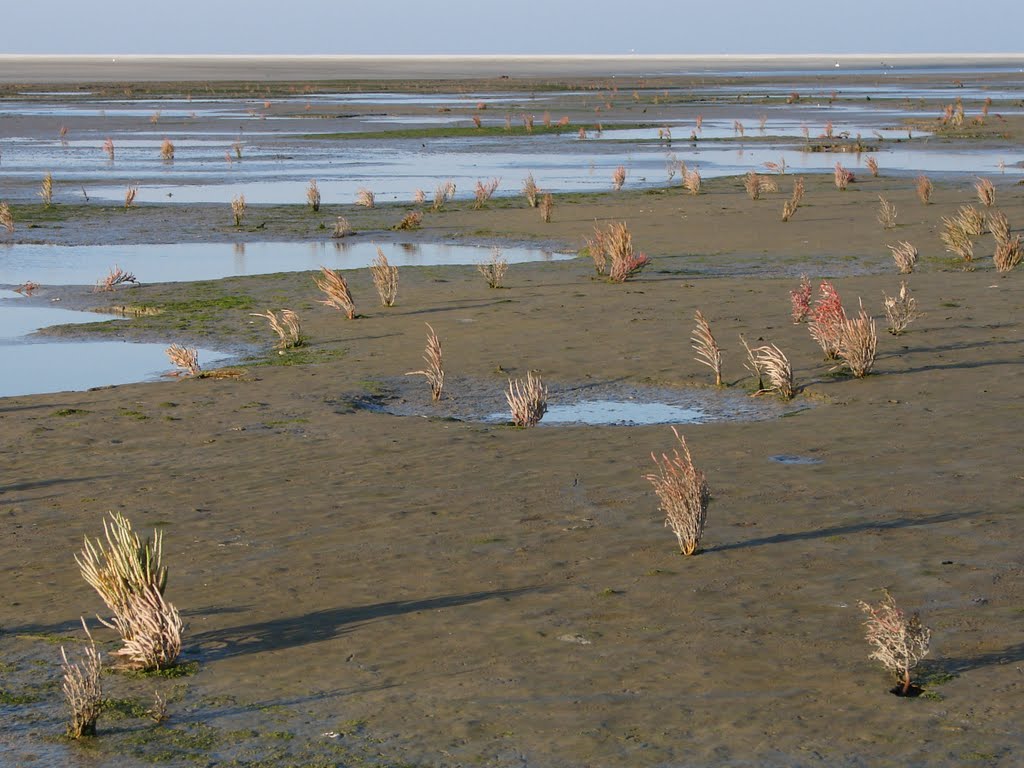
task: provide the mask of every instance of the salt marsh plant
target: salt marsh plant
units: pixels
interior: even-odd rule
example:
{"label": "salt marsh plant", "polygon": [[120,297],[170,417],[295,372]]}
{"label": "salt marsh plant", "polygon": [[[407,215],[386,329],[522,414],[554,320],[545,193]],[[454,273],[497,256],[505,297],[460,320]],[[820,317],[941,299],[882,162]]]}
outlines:
{"label": "salt marsh plant", "polygon": [[382,305],[388,307],[393,306],[396,300],[399,280],[398,267],[390,264],[382,249],[378,246],[376,255],[369,267],[373,281]]}
{"label": "salt marsh plant", "polygon": [[828,359],[838,359],[843,328],[847,318],[840,297],[833,284],[824,279],[819,286],[819,294],[812,309],[811,316],[808,327],[811,336],[820,346]]}
{"label": "salt marsh plant", "polygon": [[755,392],[761,392],[764,388],[764,383],[765,373],[759,360],[754,351],[749,345],[742,334],[739,334],[740,341],[744,348],[747,355],[747,359],[744,363],[744,367],[750,372],[756,383]]}
{"label": "salt marsh plant", "polygon": [[196,376],[201,370],[198,360],[197,350],[194,348],[190,348],[175,344],[172,344],[166,351],[171,363],[189,375]]}
{"label": "salt marsh plant", "polygon": [[866,166],[873,177],[877,178],[879,175],[879,166],[876,158],[872,156],[867,158],[865,162]]}
{"label": "salt marsh plant", "polygon": [[541,199],[539,208],[542,220],[545,223],[550,223],[554,201],[553,195],[550,193],[545,193]]}
{"label": "salt marsh plant", "polygon": [[247,206],[244,195],[241,194],[236,196],[232,199],[231,206],[232,214],[235,228],[240,227],[246,213]]}
{"label": "salt marsh plant", "polygon": [[596,225],[593,238],[587,240],[587,245],[597,273],[601,275],[606,275],[611,282],[621,283],[638,273],[650,263],[646,255],[635,252],[632,240],[632,236],[624,222],[615,222],[604,228]]}
{"label": "salt marsh plant", "polygon": [[700,363],[709,367],[715,373],[715,386],[722,386],[722,352],[713,335],[709,323],[698,309],[695,314],[696,327],[691,338],[692,346],[696,353],[696,360]]}
{"label": "salt marsh plant", "polygon": [[964,227],[964,222],[958,217],[948,218],[942,217],[943,230],[940,234],[940,238],[944,244],[946,251],[951,253],[963,260],[965,268],[969,268],[973,260],[973,243]]}
{"label": "salt marsh plant", "polygon": [[44,176],[38,194],[46,208],[50,207],[53,202],[53,178],[51,173],[47,172]]}
{"label": "salt marsh plant", "polygon": [[930,204],[930,201],[933,190],[933,184],[927,176],[923,175],[919,175],[915,180],[915,190],[918,198],[922,204],[926,205]]}
{"label": "salt marsh plant", "polygon": [[627,177],[627,173],[625,167],[620,165],[614,170],[612,178],[613,182],[613,189],[617,191],[621,190],[625,183]]}
{"label": "salt marsh plant", "polygon": [[404,375],[422,375],[426,379],[431,391],[432,400],[436,402],[440,400],[443,392],[445,373],[443,368],[442,351],[439,339],[430,324],[426,324],[428,329],[427,343],[424,355],[424,360],[427,364],[425,369],[408,372]]}
{"label": "salt marsh plant", "polygon": [[787,164],[784,157],[780,157],[779,162],[769,161],[763,162],[763,167],[770,172],[782,175],[786,174]]}
{"label": "salt marsh plant", "polygon": [[908,617],[898,608],[892,595],[886,590],[882,601],[875,606],[859,600],[858,606],[869,616],[866,622],[866,640],[874,649],[868,657],[878,661],[890,672],[894,674],[897,680],[896,692],[903,696],[909,694],[912,682],[911,673],[921,659],[928,654],[931,634],[931,630],[923,625],[917,612]]}
{"label": "salt marsh plant", "polygon": [[523,183],[522,192],[530,208],[536,208],[538,204],[538,197],[539,191],[533,176],[530,172]]}
{"label": "salt marsh plant", "polygon": [[66,734],[76,740],[86,736],[94,736],[96,732],[96,725],[103,708],[103,696],[101,676],[101,656],[83,618],[82,625],[89,642],[85,648],[81,661],[73,663],[69,660],[63,646],[61,646],[62,666],[62,691],[71,715]]}
{"label": "salt marsh plant", "polygon": [[889,296],[883,292],[883,305],[888,324],[886,329],[893,335],[901,335],[910,323],[919,316],[916,299],[911,295],[905,279],[901,284],[899,293],[895,296]]}
{"label": "salt marsh plant", "polygon": [[701,188],[701,175],[697,169],[683,171],[683,185],[689,194],[694,195],[699,195]]}
{"label": "salt marsh plant", "polygon": [[993,236],[997,244],[1001,242],[1007,242],[1010,238],[1010,228],[1008,220],[1006,216],[1002,211],[996,209],[989,212],[987,216],[987,222],[989,230]]}
{"label": "salt marsh plant", "polygon": [[124,206],[126,210],[133,206],[138,192],[138,185],[130,185],[126,188],[125,197],[125,202]]}
{"label": "salt marsh plant", "polygon": [[658,472],[643,475],[652,484],[660,503],[659,508],[665,515],[665,527],[670,528],[675,535],[681,552],[686,557],[696,553],[705,528],[710,494],[704,473],[695,467],[684,437],[673,426],[673,432],[679,444],[673,451],[671,456],[663,453],[659,458],[653,451],[651,456]]}
{"label": "salt marsh plant", "polygon": [[791,364],[785,354],[775,344],[769,344],[752,349],[753,364],[767,381],[768,385],[760,388],[755,394],[777,393],[782,399],[787,401],[792,399],[796,392]]}
{"label": "salt marsh plant", "polygon": [[493,195],[500,184],[500,178],[494,178],[487,182],[478,179],[475,188],[475,192],[474,209],[480,210],[484,205]]}
{"label": "salt marsh plant", "polygon": [[744,187],[751,200],[755,200],[759,199],[762,190],[761,187],[759,175],[754,171],[750,171],[745,174],[744,181]]}
{"label": "salt marsh plant", "polygon": [[812,287],[809,278],[805,275],[801,275],[799,288],[790,291],[791,305],[791,316],[794,324],[798,324],[806,321],[811,314],[812,309],[810,303],[812,295]]}
{"label": "salt marsh plant", "polygon": [[979,200],[986,208],[992,208],[995,204],[996,194],[994,186],[989,180],[983,178],[979,178],[975,185],[975,189]]}
{"label": "salt marsh plant", "polygon": [[514,425],[523,428],[536,426],[540,422],[547,410],[547,390],[540,376],[529,370],[525,381],[509,379],[509,386],[506,396]]}
{"label": "salt marsh plant", "polygon": [[160,153],[161,159],[165,162],[169,162],[173,161],[175,153],[175,146],[170,140],[165,138],[162,142]]}
{"label": "salt marsh plant", "polygon": [[406,213],[403,218],[392,228],[396,230],[405,231],[418,229],[422,225],[423,217],[423,213],[417,210],[413,210]]}
{"label": "salt marsh plant", "polygon": [[1022,262],[1022,248],[1021,235],[1017,234],[1002,241],[997,240],[993,259],[995,267],[1001,273],[1009,271]]}
{"label": "salt marsh plant", "polygon": [[359,188],[356,193],[355,204],[367,208],[374,208],[375,204],[375,196],[373,192],[366,188]]}
{"label": "salt marsh plant", "polygon": [[986,217],[984,213],[971,205],[966,205],[959,208],[954,218],[960,228],[967,234],[973,236],[980,236],[984,234]]}
{"label": "salt marsh plant", "polygon": [[508,269],[508,264],[507,260],[503,255],[500,248],[494,246],[491,251],[490,259],[486,262],[477,264],[477,269],[484,278],[491,289],[501,287],[502,280]]}
{"label": "salt marsh plant", "polygon": [[321,194],[316,179],[311,179],[307,187],[306,196],[307,203],[314,213],[320,211],[321,201]]}
{"label": "salt marsh plant", "polygon": [[113,162],[115,158],[115,148],[112,139],[108,137],[103,144],[103,150],[108,157],[109,162]]}
{"label": "salt marsh plant", "polygon": [[243,156],[243,144],[240,142],[236,142],[232,144],[232,150],[237,160],[241,160]]}
{"label": "salt marsh plant", "polygon": [[106,277],[99,281],[95,287],[93,292],[107,292],[114,291],[118,285],[122,285],[127,283],[138,284],[138,281],[134,274],[126,271],[115,265]]}
{"label": "salt marsh plant", "polygon": [[272,309],[262,313],[250,313],[251,315],[265,318],[278,338],[276,347],[282,350],[302,346],[303,340],[299,318],[296,312],[289,309],[282,309],[279,317]]}
{"label": "salt marsh plant", "polygon": [[347,218],[342,216],[338,216],[335,222],[332,233],[332,237],[338,239],[343,238],[353,233],[353,230]]}
{"label": "salt marsh plant", "polygon": [[426,192],[422,189],[419,188],[414,191],[413,198],[413,203],[417,205],[421,205],[425,202],[426,198]]}
{"label": "salt marsh plant", "polygon": [[837,162],[834,167],[834,183],[838,190],[846,190],[848,186],[855,179],[853,172],[850,171]]}
{"label": "salt marsh plant", "polygon": [[314,281],[319,289],[326,295],[326,299],[320,301],[319,303],[335,308],[344,312],[347,318],[351,320],[355,318],[355,304],[345,278],[339,273],[325,266],[321,266],[321,273],[314,276]]}
{"label": "salt marsh plant", "polygon": [[872,369],[875,361],[877,344],[877,334],[874,321],[866,311],[861,303],[857,317],[845,320],[842,325],[838,351],[838,357],[842,366],[846,368],[857,378],[864,378]]}
{"label": "salt marsh plant", "polygon": [[896,206],[883,196],[879,195],[879,210],[877,215],[877,219],[884,229],[894,229],[896,225],[897,211]]}
{"label": "salt marsh plant", "polygon": [[446,203],[454,198],[456,190],[456,186],[454,181],[450,179],[437,185],[435,189],[433,204],[433,210],[437,211],[441,209]]}
{"label": "salt marsh plant", "polygon": [[733,130],[736,135],[741,138],[745,136],[745,128],[743,124],[738,120],[734,120]]}
{"label": "salt marsh plant", "polygon": [[8,203],[4,201],[0,201],[0,225],[9,233],[13,233],[15,230],[14,220]]}
{"label": "salt marsh plant", "polygon": [[887,245],[892,254],[893,259],[901,274],[908,274],[912,273],[918,259],[918,250],[910,243],[906,241],[901,241],[894,245]]}
{"label": "salt marsh plant", "polygon": [[796,177],[790,199],[784,203],[782,217],[783,222],[789,221],[799,208],[805,193],[805,189],[803,177]]}

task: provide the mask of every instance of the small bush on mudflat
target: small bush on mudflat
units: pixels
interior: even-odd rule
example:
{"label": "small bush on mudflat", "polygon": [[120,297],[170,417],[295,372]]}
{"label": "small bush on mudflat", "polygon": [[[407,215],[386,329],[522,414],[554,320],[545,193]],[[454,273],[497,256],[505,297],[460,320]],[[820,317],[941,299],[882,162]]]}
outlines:
{"label": "small bush on mudflat", "polygon": [[673,432],[680,446],[674,449],[671,456],[663,453],[660,458],[652,452],[651,457],[658,471],[643,476],[651,482],[659,499],[661,511],[665,513],[665,525],[675,534],[681,553],[687,557],[696,553],[705,528],[710,494],[704,473],[695,467],[684,437],[673,427]]}
{"label": "small bush on mudflat", "polygon": [[875,606],[859,600],[858,606],[869,616],[866,622],[866,640],[875,649],[868,657],[878,661],[888,670],[896,676],[898,692],[905,696],[910,690],[912,669],[928,654],[931,630],[922,624],[916,612],[908,618],[897,606],[891,594],[886,590],[882,601]]}

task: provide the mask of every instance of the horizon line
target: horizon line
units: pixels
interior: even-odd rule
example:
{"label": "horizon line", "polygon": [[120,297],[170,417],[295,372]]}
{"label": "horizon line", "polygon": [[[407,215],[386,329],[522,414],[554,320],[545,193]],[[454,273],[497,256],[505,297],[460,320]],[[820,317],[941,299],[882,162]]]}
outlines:
{"label": "horizon line", "polygon": [[444,60],[459,59],[486,60],[500,59],[523,60],[571,60],[604,59],[648,60],[659,59],[692,60],[814,59],[851,60],[882,57],[893,60],[936,59],[956,60],[961,59],[1019,59],[1024,61],[1024,53],[1018,52],[926,52],[916,53],[874,52],[840,53],[817,52],[805,53],[612,53],[536,53],[532,54],[512,53],[472,53],[444,54],[434,53],[412,54],[367,53],[349,54],[323,53],[122,53],[111,51],[103,53],[24,53],[8,52],[0,53],[0,60],[18,58],[56,59],[117,57],[127,59],[179,58],[240,59],[302,59],[411,60],[434,59]]}

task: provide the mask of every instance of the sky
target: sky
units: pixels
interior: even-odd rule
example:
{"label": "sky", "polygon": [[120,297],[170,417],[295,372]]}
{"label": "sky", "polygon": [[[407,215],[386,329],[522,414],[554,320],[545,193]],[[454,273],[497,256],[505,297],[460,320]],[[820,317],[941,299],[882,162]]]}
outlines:
{"label": "sky", "polygon": [[1024,0],[988,0],[966,4],[963,0],[859,0],[841,3],[816,0],[700,0],[649,1],[621,0],[504,0],[379,0],[372,2],[345,0],[178,0],[171,2],[50,0],[5,4],[0,53],[69,54],[527,54],[956,53],[1024,53]]}

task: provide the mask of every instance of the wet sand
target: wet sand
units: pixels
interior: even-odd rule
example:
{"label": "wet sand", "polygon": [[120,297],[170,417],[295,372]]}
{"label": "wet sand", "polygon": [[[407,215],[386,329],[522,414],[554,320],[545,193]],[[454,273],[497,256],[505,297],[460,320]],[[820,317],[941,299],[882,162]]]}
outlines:
{"label": "wet sand", "polygon": [[[130,321],[124,337],[259,344],[276,365],[244,364],[239,379],[184,380],[0,400],[5,470],[0,499],[8,539],[0,563],[0,659],[4,664],[0,760],[18,764],[275,764],[548,766],[803,765],[1014,765],[1021,748],[1022,641],[1020,420],[1024,409],[1021,271],[999,276],[990,265],[991,235],[979,238],[974,272],[948,261],[938,240],[940,217],[973,200],[970,184],[938,184],[932,206],[920,206],[908,181],[881,176],[839,192],[826,179],[808,178],[807,203],[788,224],[777,219],[788,190],[751,202],[737,179],[716,181],[695,199],[673,190],[559,198],[549,227],[518,199],[474,212],[467,202],[428,216],[420,237],[485,242],[540,240],[578,249],[596,221],[626,220],[653,267],[623,286],[596,280],[588,260],[512,266],[502,289],[490,290],[472,267],[403,268],[396,307],[377,307],[368,273],[350,274],[361,317],[352,322],[318,303],[309,273],[230,279],[207,286],[146,285],[117,293],[109,302],[164,304],[222,295],[246,297],[253,309],[178,310]],[[682,429],[714,495],[701,554],[680,557],[646,480],[651,454],[672,448],[670,427],[543,426],[530,430],[432,416],[418,376],[428,321],[441,337],[454,400],[500,389],[532,368],[560,386],[710,388],[709,371],[694,360],[689,341],[696,308],[705,314],[724,349],[729,391],[746,391],[739,336],[780,345],[793,362],[802,410],[785,418],[690,425]],[[79,617],[102,609],[73,564],[83,536],[98,536],[107,510],[123,511],[139,529],[164,528],[170,598],[188,618],[185,661],[199,663],[194,675],[175,679],[107,677],[110,696],[149,704],[154,688],[170,701],[167,724],[111,712],[92,747],[63,743],[57,643],[80,643]],[[788,296],[799,273],[833,277],[849,311],[860,297],[880,322],[875,373],[861,381],[833,373],[804,327],[790,322]],[[917,676],[928,695],[909,701],[888,694],[892,681],[868,656],[857,600],[877,600],[885,587],[934,630],[931,654]],[[81,240],[145,241],[152,230],[218,240],[258,236],[215,223],[215,206],[139,210],[144,227],[113,207],[81,211]],[[900,286],[885,245],[897,238],[916,242],[923,261],[908,282],[925,314],[900,338],[884,333],[880,299]],[[265,326],[247,312],[283,305],[300,312],[309,347],[275,356]],[[266,209],[271,236],[311,239],[317,231],[296,206]],[[996,179],[999,206],[1018,230],[1024,218],[1024,188]],[[350,211],[366,238],[384,237],[396,210]],[[900,228],[888,233],[875,222],[878,193],[898,204]],[[75,228],[52,222],[20,235],[76,242]],[[402,398],[427,418],[391,415],[365,406]],[[109,300],[74,288],[39,295],[85,304]],[[821,460],[816,464],[781,464],[770,457],[784,454]],[[116,648],[110,631],[98,630],[106,652]]]}

